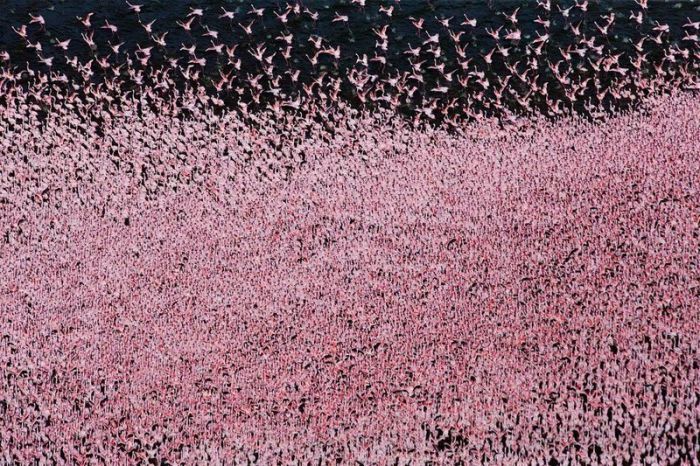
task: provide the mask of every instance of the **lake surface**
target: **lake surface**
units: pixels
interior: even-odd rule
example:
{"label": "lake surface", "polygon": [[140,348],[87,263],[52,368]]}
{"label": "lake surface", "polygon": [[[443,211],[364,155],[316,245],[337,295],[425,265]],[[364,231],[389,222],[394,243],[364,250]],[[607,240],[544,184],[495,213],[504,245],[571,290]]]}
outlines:
{"label": "lake surface", "polygon": [[[549,14],[534,2],[493,1],[489,2],[468,0],[378,2],[369,0],[363,9],[349,2],[305,1],[299,3],[319,15],[316,21],[309,14],[291,15],[285,25],[276,16],[286,9],[287,3],[267,0],[254,2],[255,7],[265,9],[261,18],[252,13],[250,1],[188,1],[180,0],[144,1],[140,16],[131,11],[125,1],[96,1],[40,0],[34,1],[0,0],[0,51],[10,51],[12,67],[47,70],[36,55],[54,57],[53,69],[75,74],[67,64],[69,57],[77,57],[83,62],[94,58],[108,60],[111,67],[123,64],[128,56],[135,60],[137,48],[154,46],[149,65],[159,65],[173,59],[184,69],[192,58],[182,47],[196,46],[196,58],[206,58],[202,82],[211,88],[221,73],[232,72],[244,88],[255,75],[269,75],[250,53],[263,46],[268,57],[274,52],[275,73],[281,77],[298,70],[301,83],[310,83],[320,75],[345,78],[361,56],[374,57],[380,54],[387,63],[370,62],[369,70],[383,80],[412,69],[407,50],[425,43],[430,34],[439,33],[440,58],[431,56],[424,46],[419,59],[428,67],[442,63],[446,70],[460,69],[450,32],[464,32],[460,40],[467,58],[479,63],[492,83],[507,73],[507,69],[530,53],[529,43],[546,29],[534,19],[552,21],[548,31],[551,38],[543,48],[538,73],[551,79],[548,64],[562,61],[563,51],[579,42],[571,31],[572,25],[580,28],[583,38],[596,37],[597,44],[605,46],[604,56],[621,53],[630,57],[635,54],[633,46],[640,38],[656,36],[654,28],[660,23],[669,25],[670,31],[663,34],[663,44],[658,46],[648,39],[644,48],[650,62],[660,63],[671,46],[694,47],[682,38],[687,18],[700,21],[700,1],[651,2],[642,25],[630,20],[630,13],[640,11],[639,6],[632,0],[590,2],[587,12],[574,7],[574,1],[554,2]],[[485,68],[483,57],[498,45],[486,30],[502,27],[501,38],[514,27],[505,17],[519,7],[518,26],[522,32],[522,40],[515,42],[499,41],[510,48],[510,57],[499,57]],[[30,15],[43,15],[47,27],[29,24],[27,42],[41,45],[42,51],[39,55],[13,30],[30,21]],[[316,50],[309,40],[321,36],[324,48],[340,47],[340,60],[323,53],[314,65],[311,60]],[[236,58],[241,60],[240,69],[233,70],[225,53],[217,54],[205,49],[216,44],[237,48]],[[90,12],[95,13],[91,20],[96,48],[91,50],[80,35],[88,30],[77,20]],[[205,14],[193,22],[191,33],[176,24],[185,20],[192,8],[202,8]],[[442,73],[424,69],[425,84],[421,91],[444,80]],[[601,35],[598,28],[610,14],[616,18],[607,36]],[[388,49],[378,48],[377,31],[386,26]],[[573,58],[571,70],[587,68],[589,57]],[[292,36],[289,60],[283,59],[282,52],[286,46],[281,36]],[[451,86],[449,96],[465,97],[465,87]],[[166,47],[157,46],[152,38],[166,33]],[[65,53],[54,45],[71,38],[69,50]],[[476,29],[462,23],[465,15],[478,21]],[[411,20],[424,18],[423,30],[418,32]],[[107,21],[119,28],[116,34],[102,27]],[[112,52],[110,44],[123,43],[118,55]],[[291,94],[301,93],[300,87],[294,91],[284,82],[280,85]],[[352,97],[353,89],[344,85],[341,95]],[[234,20],[220,17],[224,10],[234,12]],[[336,15],[347,15],[348,22],[333,22]],[[380,9],[394,5],[391,18]],[[217,39],[204,35],[208,30],[218,31]],[[448,30],[440,21],[452,17]],[[178,71],[171,76],[175,81],[183,80]],[[242,26],[251,26],[252,33],[248,35]],[[151,35],[142,25],[151,23]],[[95,63],[96,77],[101,74]],[[562,89],[553,89],[561,97]],[[231,92],[226,99],[236,97]]]}
{"label": "lake surface", "polygon": [[[525,38],[533,37],[536,25],[533,20],[539,16],[548,17],[534,2],[453,0],[433,1],[404,0],[397,3],[391,19],[379,12],[379,6],[394,3],[369,1],[363,10],[348,2],[304,1],[303,5],[320,14],[316,22],[307,17],[292,18],[284,29],[271,11],[285,6],[283,2],[266,0],[253,2],[256,7],[268,9],[261,20],[257,19],[249,38],[237,22],[247,23],[256,17],[250,13],[251,1],[207,1],[155,0],[139,2],[144,4],[140,18],[144,24],[155,20],[152,31],[157,34],[168,31],[166,53],[177,54],[182,44],[196,44],[200,47],[210,47],[211,37],[201,37],[202,29],[191,36],[175,23],[184,19],[192,7],[203,8],[205,12],[202,23],[220,32],[220,40],[228,44],[274,43],[280,32],[288,31],[294,34],[293,59],[303,68],[311,66],[306,56],[310,35],[319,35],[332,44],[342,45],[344,62],[354,62],[355,54],[372,53],[376,42],[372,28],[389,23],[390,47],[386,56],[400,58],[408,45],[417,45],[422,38],[418,37],[408,17],[425,18],[425,29],[431,31],[443,30],[437,19],[453,17],[452,28],[467,30],[471,41],[468,53],[477,54],[491,46],[482,27],[498,27],[506,23],[504,16],[497,12],[512,12],[517,6],[521,7],[518,17]],[[80,39],[84,28],[75,17],[94,11],[93,27],[104,25],[105,18],[120,29],[115,38],[108,30],[96,29],[95,38],[99,53],[108,51],[107,42],[125,42],[123,50],[134,49],[138,43],[148,45],[148,34],[139,24],[139,20],[123,1],[106,1],[38,0],[32,1],[0,0],[0,49],[12,51],[14,64],[33,59],[33,51],[27,51],[18,35],[12,29],[29,22],[29,14],[42,14],[46,21],[46,31],[41,31],[35,24],[29,27],[31,42],[41,41],[43,46],[57,40],[73,39],[69,53],[83,58],[90,55],[90,50]],[[670,25],[673,37],[682,38],[682,26],[687,17],[696,18],[700,15],[700,1],[670,2],[650,2],[648,20],[641,28],[628,18],[631,10],[639,10],[632,0],[591,2],[587,15],[574,8],[570,14],[571,22],[583,21],[583,30],[597,33],[592,22],[612,11],[617,17],[610,40],[623,42],[651,29],[656,21]],[[570,21],[562,17],[555,5],[551,13],[553,39],[566,43],[569,32],[566,28]],[[475,31],[460,25],[465,14],[479,22]],[[236,13],[234,21],[218,18],[223,8]],[[336,12],[350,17],[347,24],[331,22]],[[574,2],[561,2],[564,9]]]}

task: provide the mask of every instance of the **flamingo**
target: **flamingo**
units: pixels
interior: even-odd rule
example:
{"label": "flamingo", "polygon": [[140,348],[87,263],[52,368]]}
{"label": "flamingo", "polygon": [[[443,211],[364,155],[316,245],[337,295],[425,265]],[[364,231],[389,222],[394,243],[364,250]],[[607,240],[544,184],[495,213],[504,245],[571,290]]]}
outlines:
{"label": "flamingo", "polygon": [[130,11],[137,14],[138,16],[142,11],[143,4],[132,4],[128,2],[130,1],[126,1],[127,6]]}
{"label": "flamingo", "polygon": [[55,46],[60,49],[67,51],[69,46],[71,42],[71,39],[65,39],[67,40],[57,42]]}
{"label": "flamingo", "polygon": [[462,25],[469,26],[473,28],[475,28],[477,25],[477,20],[474,18],[468,18],[466,14],[464,16],[465,20],[460,24]]}
{"label": "flamingo", "polygon": [[35,16],[30,13],[29,15],[30,19],[29,24],[35,24],[35,23],[40,25],[40,27],[44,28],[46,24],[45,20],[42,15],[39,15]]}
{"label": "flamingo", "polygon": [[700,21],[694,22],[692,22],[689,18],[685,18],[687,19],[687,23],[683,24],[682,27],[685,28],[691,28],[696,30],[700,30]]}
{"label": "flamingo", "polygon": [[332,22],[341,22],[346,23],[349,21],[349,17],[346,15],[340,15],[340,14],[336,12],[334,17],[332,20]]}
{"label": "flamingo", "polygon": [[183,28],[185,31],[190,32],[192,29],[192,24],[196,17],[197,16],[190,16],[188,20],[184,22],[178,21],[176,21],[176,24]]}
{"label": "flamingo", "polygon": [[116,34],[118,31],[118,30],[117,26],[114,25],[109,23],[107,20],[105,20],[105,24],[99,28],[109,30],[112,34]]}
{"label": "flamingo", "polygon": [[219,15],[219,19],[223,19],[225,18],[229,20],[233,20],[235,15],[235,12],[226,10],[226,9],[222,7],[221,9],[223,14]]}
{"label": "flamingo", "polygon": [[425,18],[421,17],[417,19],[410,15],[409,19],[414,27],[419,31],[423,30],[424,24],[424,19]]}
{"label": "flamingo", "polygon": [[152,26],[156,21],[155,19],[148,23],[143,23],[139,21],[139,23],[143,28],[145,30],[147,34],[151,35],[153,31]]}
{"label": "flamingo", "polygon": [[94,14],[93,12],[89,12],[83,17],[76,17],[79,21],[85,28],[89,28],[92,26],[91,23],[91,18]]}
{"label": "flamingo", "polygon": [[254,5],[250,4],[251,8],[249,12],[249,14],[255,15],[256,16],[260,18],[262,18],[264,14],[265,8],[255,8]]}
{"label": "flamingo", "polygon": [[394,6],[393,5],[386,7],[382,5],[380,5],[379,8],[379,12],[384,14],[388,17],[391,18],[393,14],[394,8]]}
{"label": "flamingo", "polygon": [[197,17],[201,18],[204,14],[204,10],[201,8],[195,8],[189,7],[190,10],[187,16],[188,17]]}

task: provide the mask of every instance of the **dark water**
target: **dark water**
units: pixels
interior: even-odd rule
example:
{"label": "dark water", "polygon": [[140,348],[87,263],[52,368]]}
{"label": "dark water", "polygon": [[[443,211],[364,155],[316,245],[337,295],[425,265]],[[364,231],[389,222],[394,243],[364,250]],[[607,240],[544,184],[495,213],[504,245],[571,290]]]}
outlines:
{"label": "dark water", "polygon": [[[425,18],[425,29],[432,32],[445,31],[436,19],[454,17],[451,24],[454,30],[469,30],[470,45],[468,52],[474,54],[488,50],[492,45],[483,27],[495,28],[508,23],[500,12],[511,12],[517,7],[521,8],[518,16],[524,39],[534,36],[535,27],[542,28],[532,21],[539,16],[552,19],[553,43],[564,45],[569,34],[567,24],[583,21],[582,30],[596,32],[592,21],[599,20],[601,15],[614,12],[617,17],[609,40],[624,42],[652,29],[655,20],[671,26],[671,37],[682,39],[682,25],[688,17],[695,19],[700,15],[700,1],[650,2],[648,16],[641,27],[628,19],[629,13],[640,8],[631,0],[590,2],[587,15],[574,8],[568,20],[558,12],[557,4],[564,8],[574,5],[573,1],[554,1],[551,15],[538,8],[535,2],[455,0],[431,1],[404,0],[399,2],[368,0],[366,8],[362,9],[345,1],[302,1],[302,5],[320,13],[319,20],[314,22],[306,15],[296,19],[292,14],[285,28],[273,15],[273,10],[281,11],[287,3],[273,0],[256,0],[251,3],[267,10],[261,20],[250,13],[251,1],[230,1],[141,0],[143,7],[140,19],[144,24],[154,20],[153,31],[157,34],[168,31],[166,54],[178,55],[181,44],[193,44],[207,48],[212,38],[201,36],[202,30],[198,22],[194,23],[196,31],[189,34],[176,25],[176,21],[185,19],[190,7],[202,8],[206,11],[202,23],[220,32],[220,41],[242,47],[260,43],[279,43],[273,39],[285,30],[294,33],[293,61],[303,68],[311,67],[305,56],[310,48],[308,37],[318,34],[331,44],[342,45],[342,62],[354,62],[356,54],[373,53],[376,40],[371,28],[389,23],[390,47],[386,57],[399,59],[408,44],[415,46],[425,37],[418,38],[408,17]],[[134,49],[137,44],[148,45],[148,34],[139,24],[139,18],[129,10],[125,1],[117,0],[84,1],[66,0],[0,0],[0,49],[11,51],[15,65],[33,59],[33,51],[28,52],[20,38],[12,29],[28,22],[30,14],[42,14],[47,24],[45,32],[35,24],[29,27],[29,42],[41,41],[49,56],[51,51],[50,43],[69,38],[73,40],[68,54],[86,58],[91,52],[79,34],[85,30],[75,17],[95,12],[92,21],[99,53],[108,53],[107,42],[125,42],[123,50]],[[460,26],[464,14],[479,21],[476,30]],[[246,23],[256,18],[253,36],[247,36],[237,23]],[[105,18],[120,29],[116,36],[97,27],[104,25]],[[391,19],[379,12],[379,7],[394,4],[395,9]],[[218,18],[223,8],[236,13],[234,21]],[[350,16],[347,24],[330,22],[336,13]]]}
{"label": "dark water", "polygon": [[[254,1],[255,7],[266,9],[262,19],[252,14],[250,1],[200,1],[166,0],[133,2],[144,4],[140,15],[130,12],[126,1],[23,0],[0,0],[0,50],[10,51],[12,67],[43,69],[35,53],[12,29],[29,22],[30,14],[43,16],[47,22],[44,30],[35,23],[28,27],[28,42],[42,45],[42,56],[54,56],[53,69],[69,72],[66,57],[76,56],[82,61],[106,56],[112,65],[124,63],[125,53],[131,53],[139,46],[145,47],[155,45],[140,23],[153,23],[153,35],[168,33],[166,47],[155,46],[150,64],[160,64],[171,58],[176,58],[187,67],[188,54],[179,48],[196,44],[197,56],[207,59],[203,81],[211,83],[224,71],[230,71],[226,56],[204,51],[215,42],[238,47],[236,55],[242,60],[241,70],[235,71],[240,83],[264,71],[249,53],[256,45],[265,44],[269,53],[283,50],[283,42],[276,38],[282,34],[293,34],[291,58],[288,62],[277,53],[273,63],[279,72],[300,70],[302,82],[309,82],[320,73],[343,77],[356,63],[356,58],[366,53],[371,59],[377,52],[377,38],[373,30],[388,25],[389,47],[385,53],[387,64],[371,63],[371,70],[384,78],[411,69],[405,50],[421,44],[429,34],[440,33],[440,44],[444,53],[439,60],[454,70],[456,55],[448,31],[437,21],[454,16],[450,26],[451,31],[465,31],[462,40],[467,56],[476,59],[496,46],[495,41],[485,33],[485,28],[512,27],[501,12],[511,13],[520,6],[518,17],[523,40],[511,45],[511,57],[495,62],[487,71],[498,76],[509,61],[519,60],[525,53],[530,39],[543,32],[543,27],[533,21],[539,17],[551,21],[550,40],[544,48],[545,57],[554,62],[562,59],[560,50],[575,42],[569,26],[580,25],[584,37],[600,36],[594,23],[603,24],[602,16],[614,13],[615,21],[607,37],[599,37],[599,44],[605,45],[607,53],[633,51],[632,44],[645,35],[655,35],[653,29],[657,22],[670,25],[670,34],[664,34],[664,47],[690,45],[683,41],[683,25],[688,19],[700,20],[700,1],[652,2],[641,26],[630,19],[630,12],[640,10],[633,0],[605,1],[590,1],[587,13],[574,7],[567,18],[559,11],[575,5],[573,0],[553,1],[550,14],[532,2],[455,0],[431,1],[403,0],[399,2],[367,0],[367,7],[361,8],[346,1],[298,0],[302,6],[318,13],[320,17],[315,21],[305,14],[290,16],[287,25],[282,24],[273,12],[283,12],[287,3],[274,0]],[[324,46],[341,47],[341,58],[337,63],[328,55],[321,56],[317,65],[312,65],[308,57],[314,50],[308,39],[317,35],[324,39]],[[92,26],[97,49],[92,52],[80,36],[86,30],[76,18],[93,11]],[[186,19],[191,7],[204,9],[204,16],[194,22],[192,33],[185,31],[175,23]],[[66,54],[53,46],[58,40],[73,39]],[[410,21],[411,17],[425,19],[424,32],[418,33]],[[478,21],[477,29],[461,25],[465,15]],[[220,32],[218,40],[203,36],[206,27]],[[120,28],[117,34],[101,28],[106,20]],[[110,43],[125,42],[119,55],[112,54]],[[219,17],[223,8],[236,13],[233,21]],[[349,23],[332,23],[335,14],[348,15]],[[395,5],[391,19],[381,12],[379,7]],[[660,48],[649,48],[650,59],[663,57]],[[246,34],[241,26],[252,21],[253,35]],[[429,64],[439,61],[431,57],[422,57]],[[427,79],[437,82],[440,78],[428,74]]]}

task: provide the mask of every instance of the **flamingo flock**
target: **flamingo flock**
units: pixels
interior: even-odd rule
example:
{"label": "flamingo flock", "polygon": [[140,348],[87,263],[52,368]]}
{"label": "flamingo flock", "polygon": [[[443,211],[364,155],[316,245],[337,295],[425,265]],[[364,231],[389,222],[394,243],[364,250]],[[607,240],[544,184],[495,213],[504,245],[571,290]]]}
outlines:
{"label": "flamingo flock", "polygon": [[[595,3],[538,1],[536,23],[525,26],[522,7],[501,12],[486,26],[468,12],[461,18],[404,16],[402,3],[352,0],[349,5],[322,13],[300,3],[215,9],[192,5],[171,30],[149,15],[149,5],[126,2],[124,19],[88,14],[76,18],[82,41],[52,36],[52,24],[37,10],[13,31],[33,60],[20,63],[9,49],[0,54],[0,464],[379,464],[690,465],[700,463],[700,104],[698,97],[698,22],[689,17],[678,40],[672,27],[650,17],[646,0],[627,14],[594,15]],[[354,38],[352,22],[370,16],[374,51],[348,58],[345,44],[315,33],[297,34],[295,26],[331,21],[339,38]],[[623,18],[638,24],[640,37],[618,45],[614,29]],[[119,36],[130,20],[139,25],[146,39],[133,45]],[[415,35],[398,39],[396,22],[405,19]],[[575,41],[558,47],[562,26]],[[269,43],[258,38],[275,25]]]}

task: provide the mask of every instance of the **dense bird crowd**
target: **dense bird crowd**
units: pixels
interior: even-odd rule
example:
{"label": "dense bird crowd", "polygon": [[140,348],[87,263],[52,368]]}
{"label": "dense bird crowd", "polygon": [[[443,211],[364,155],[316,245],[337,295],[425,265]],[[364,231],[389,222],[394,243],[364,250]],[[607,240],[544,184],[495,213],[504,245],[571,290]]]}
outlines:
{"label": "dense bird crowd", "polygon": [[[338,6],[329,22],[336,28],[331,36],[314,27],[321,14],[298,2],[264,8],[189,8],[188,14],[169,25],[148,16],[148,6],[127,3],[123,27],[142,29],[142,39],[137,43],[120,40],[120,28],[107,18],[92,12],[74,19],[75,25],[83,30],[78,41],[53,33],[40,11],[28,14],[26,23],[12,26],[21,43],[19,64],[8,50],[0,50],[0,64],[3,68],[0,89],[18,83],[35,84],[53,95],[59,92],[82,97],[85,92],[99,100],[132,91],[171,94],[174,88],[203,86],[214,105],[235,107],[246,112],[251,108],[281,108],[291,111],[323,112],[323,104],[332,104],[340,99],[364,108],[384,107],[421,118],[458,124],[458,120],[479,118],[484,114],[504,117],[535,112],[554,116],[576,112],[599,118],[602,112],[634,107],[643,98],[660,90],[684,87],[697,90],[700,65],[700,21],[689,19],[676,30],[650,16],[647,1],[639,0],[631,11],[601,11],[598,3],[541,1],[532,5],[537,19],[522,20],[522,7],[496,12],[482,24],[467,11],[462,17],[407,17],[400,15],[401,3],[368,5],[361,0]],[[619,37],[617,27],[624,22],[627,36]],[[350,56],[348,41],[355,43]]]}
{"label": "dense bird crowd", "polygon": [[[126,4],[149,40],[123,50],[116,21],[93,14],[79,17],[83,44],[49,36],[50,26],[38,10],[15,30],[39,61],[18,65],[8,51],[0,52],[0,340],[0,464],[387,464],[688,465],[700,463],[700,115],[697,24],[688,18],[681,43],[670,40],[671,28],[650,18],[645,0],[630,15],[643,37],[632,55],[614,51],[617,16],[591,17],[594,4],[539,2],[535,36],[529,39],[518,8],[504,11],[504,26],[482,26],[473,18],[410,18],[413,38],[395,41],[393,25],[402,4],[355,1],[331,14],[341,33],[359,12],[373,10],[376,50],[348,61],[342,45],[321,37],[289,37],[294,21],[318,22],[317,12],[301,4],[220,12],[193,7],[176,27],[210,42],[172,44],[170,32],[146,16],[147,5]],[[490,38],[484,55],[454,62],[479,28]],[[564,23],[574,39],[552,63],[553,26]],[[285,30],[273,43],[245,43],[272,20]],[[313,70],[302,73],[285,54],[307,54]],[[410,70],[399,71],[390,51],[405,58]],[[403,106],[411,108],[414,118],[395,118]],[[214,62],[222,81],[207,80]],[[637,104],[608,115],[626,99]],[[77,47],[87,48],[88,60],[73,54]]]}
{"label": "dense bird crowd", "polygon": [[700,105],[695,95],[683,93],[653,99],[637,112],[615,116],[601,126],[576,117],[558,122],[529,118],[505,129],[488,119],[460,134],[348,108],[335,114],[332,128],[297,115],[246,124],[236,112],[218,113],[191,94],[191,117],[150,109],[134,99],[113,116],[96,106],[54,111],[42,120],[30,111],[30,98],[18,91],[0,113],[2,240],[0,244],[0,319],[0,451],[6,464],[48,463],[265,464],[358,462],[362,464],[456,463],[465,464],[693,464],[700,461],[700,399],[698,278]]}

